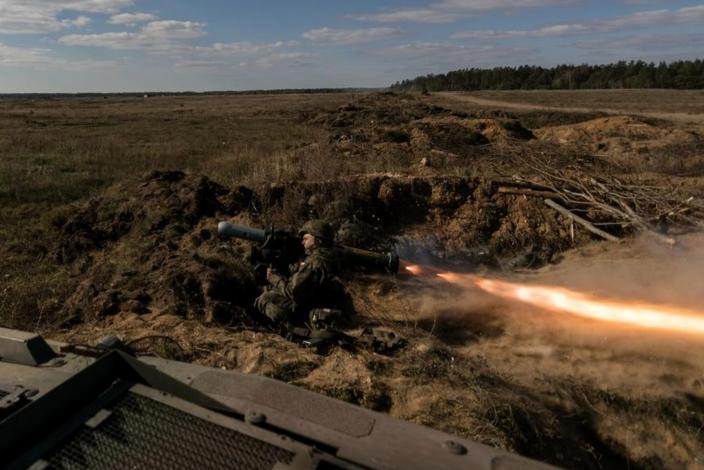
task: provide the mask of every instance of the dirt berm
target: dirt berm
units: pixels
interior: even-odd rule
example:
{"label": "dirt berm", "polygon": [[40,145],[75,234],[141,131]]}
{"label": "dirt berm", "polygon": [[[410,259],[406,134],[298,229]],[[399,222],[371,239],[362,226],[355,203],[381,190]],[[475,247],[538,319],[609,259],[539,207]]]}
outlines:
{"label": "dirt berm", "polygon": [[141,179],[118,184],[86,202],[67,209],[52,221],[59,234],[53,251],[58,261],[71,266],[79,285],[64,307],[64,319],[94,319],[122,312],[145,313],[153,311],[234,324],[247,319],[256,290],[247,259],[249,246],[243,242],[222,242],[214,233],[219,219],[263,227],[274,226],[294,231],[308,218],[327,218],[338,231],[339,242],[377,250],[396,249],[411,257],[429,253],[440,259],[469,262],[470,267],[535,267],[549,262],[557,253],[589,238],[580,232],[573,243],[567,222],[550,210],[526,198],[495,193],[491,181],[469,178],[368,176],[341,181],[273,186],[253,190],[243,187],[228,189],[206,178],[175,172],[155,172]]}
{"label": "dirt berm", "polygon": [[[62,308],[63,329],[58,338],[78,343],[92,343],[107,333],[116,333],[129,340],[151,335],[168,336],[179,343],[185,360],[272,376],[334,397],[569,468],[655,468],[680,466],[698,448],[692,437],[703,426],[701,404],[686,397],[634,397],[620,391],[604,391],[595,384],[568,376],[552,376],[529,386],[489,362],[483,353],[471,348],[484,339],[501,338],[506,327],[488,310],[463,317],[446,305],[440,318],[425,317],[421,302],[424,290],[441,289],[408,278],[351,273],[345,277],[358,314],[352,336],[368,325],[382,324],[393,327],[409,339],[409,345],[391,357],[365,350],[349,351],[337,349],[322,357],[261,328],[252,328],[251,303],[257,292],[247,260],[249,248],[247,242],[218,240],[214,230],[219,220],[292,229],[309,217],[327,217],[338,231],[339,241],[371,249],[397,248],[409,256],[461,261],[465,269],[534,267],[550,262],[564,249],[587,242],[590,236],[577,229],[573,241],[567,220],[524,196],[497,193],[492,182],[482,178],[367,176],[337,181],[254,188],[227,188],[204,177],[174,171],[156,172],[112,187],[84,203],[67,207],[53,222],[57,237],[49,252],[72,271],[77,286]],[[653,439],[686,441],[688,447],[673,454],[665,445],[636,446],[626,432],[635,423],[645,426],[657,419],[667,425],[652,426]]]}

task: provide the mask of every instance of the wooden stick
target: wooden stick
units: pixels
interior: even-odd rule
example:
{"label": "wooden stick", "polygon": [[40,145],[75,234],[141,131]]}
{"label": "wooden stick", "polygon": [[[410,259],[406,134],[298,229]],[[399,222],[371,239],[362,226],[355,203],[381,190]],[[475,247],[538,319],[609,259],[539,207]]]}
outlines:
{"label": "wooden stick", "polygon": [[491,181],[494,185],[502,187],[508,187],[529,189],[540,190],[550,190],[551,188],[542,184],[534,183],[527,181],[519,181],[510,179],[500,178],[496,178]]}
{"label": "wooden stick", "polygon": [[578,223],[584,227],[590,232],[610,241],[619,241],[619,238],[604,231],[599,229],[589,222],[581,217],[577,215],[550,199],[545,199],[544,201],[547,205],[563,215]]}
{"label": "wooden stick", "polygon": [[574,245],[575,238],[574,223],[574,219],[571,219],[570,224],[570,230],[571,240]]}
{"label": "wooden stick", "polygon": [[529,189],[515,188],[499,186],[497,189],[497,192],[502,194],[523,195],[534,197],[549,198],[558,198],[562,199],[560,195],[552,191],[545,191]]}
{"label": "wooden stick", "polygon": [[654,237],[659,241],[672,246],[676,245],[676,240],[672,238],[657,232],[654,230],[640,217],[629,207],[626,205],[624,205],[624,210],[631,218],[636,226],[640,228],[650,235]]}

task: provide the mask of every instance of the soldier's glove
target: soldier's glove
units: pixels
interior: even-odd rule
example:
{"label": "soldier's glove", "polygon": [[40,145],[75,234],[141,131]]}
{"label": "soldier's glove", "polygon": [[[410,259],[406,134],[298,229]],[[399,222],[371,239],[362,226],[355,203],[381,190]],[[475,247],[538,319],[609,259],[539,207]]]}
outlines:
{"label": "soldier's glove", "polygon": [[268,265],[261,263],[255,265],[254,270],[254,276],[256,284],[260,286],[264,286],[268,284],[267,276],[267,272],[269,268]]}
{"label": "soldier's glove", "polygon": [[275,270],[272,268],[268,268],[266,274],[266,279],[269,284],[275,287],[284,287],[279,285],[280,284],[285,282],[285,278]]}

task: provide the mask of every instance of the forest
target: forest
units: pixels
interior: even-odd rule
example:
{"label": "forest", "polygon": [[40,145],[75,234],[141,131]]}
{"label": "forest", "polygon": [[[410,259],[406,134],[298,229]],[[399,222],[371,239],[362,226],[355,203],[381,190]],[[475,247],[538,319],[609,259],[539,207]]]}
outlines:
{"label": "forest", "polygon": [[685,61],[650,63],[642,61],[624,61],[603,65],[561,65],[550,68],[526,65],[515,67],[498,67],[490,69],[471,68],[452,71],[444,74],[431,74],[401,81],[391,85],[393,91],[455,91],[553,89],[559,90],[590,89],[654,88],[671,89],[704,89],[704,60],[698,59]]}

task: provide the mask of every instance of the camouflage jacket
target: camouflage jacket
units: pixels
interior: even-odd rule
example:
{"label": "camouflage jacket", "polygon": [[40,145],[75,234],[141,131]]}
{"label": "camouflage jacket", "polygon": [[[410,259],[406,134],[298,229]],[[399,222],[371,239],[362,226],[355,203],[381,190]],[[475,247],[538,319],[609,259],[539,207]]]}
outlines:
{"label": "camouflage jacket", "polygon": [[290,267],[291,276],[287,278],[275,273],[270,277],[270,285],[294,302],[296,306],[302,308],[329,307],[337,301],[342,290],[342,286],[336,274],[340,271],[340,264],[339,257],[334,249],[328,248],[317,248],[308,253],[304,259]]}

